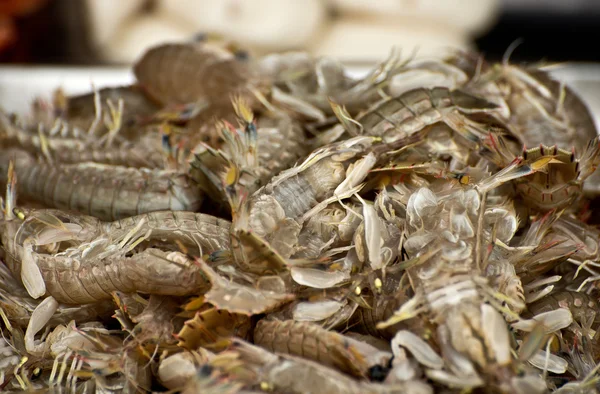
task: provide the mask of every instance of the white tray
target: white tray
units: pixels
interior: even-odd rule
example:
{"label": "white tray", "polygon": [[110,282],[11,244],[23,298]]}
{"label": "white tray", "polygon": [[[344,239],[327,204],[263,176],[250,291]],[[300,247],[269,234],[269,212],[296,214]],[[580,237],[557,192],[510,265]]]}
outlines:
{"label": "white tray", "polygon": [[77,67],[16,66],[0,66],[0,107],[6,111],[24,114],[30,110],[32,101],[37,97],[50,98],[55,88],[62,87],[66,94],[80,94],[92,91],[92,83],[98,88],[109,86],[115,86],[129,84],[135,80],[130,68],[126,67],[91,67],[87,68]]}

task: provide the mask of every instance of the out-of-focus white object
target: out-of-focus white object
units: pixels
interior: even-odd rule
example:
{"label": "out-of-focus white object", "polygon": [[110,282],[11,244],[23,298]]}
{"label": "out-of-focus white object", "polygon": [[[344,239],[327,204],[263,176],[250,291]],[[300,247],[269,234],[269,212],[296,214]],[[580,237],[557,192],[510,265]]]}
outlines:
{"label": "out-of-focus white object", "polygon": [[165,42],[182,41],[191,38],[197,30],[194,25],[160,10],[144,11],[144,0],[129,0],[125,1],[115,0],[86,0],[89,14],[91,36],[102,58],[110,62],[123,63],[132,63],[144,52],[151,47]]}
{"label": "out-of-focus white object", "polygon": [[441,53],[447,53],[448,49],[474,50],[470,38],[456,30],[450,32],[446,26],[426,25],[406,21],[400,24],[386,18],[367,20],[348,20],[343,18],[334,23],[321,40],[317,41],[308,49],[316,55],[336,57],[345,61],[371,63],[377,59],[388,56],[392,48],[400,49],[403,60],[416,53],[420,56],[435,56]]}
{"label": "out-of-focus white object", "polygon": [[331,23],[327,32],[309,48],[318,54],[335,56],[344,59],[372,61],[386,55],[391,47],[401,48],[405,54],[418,50],[420,56],[433,56],[449,48],[466,50],[473,49],[473,38],[493,25],[499,9],[499,0],[369,0],[332,0],[338,15]]}
{"label": "out-of-focus white object", "polygon": [[115,40],[115,35],[123,24],[127,23],[127,19],[131,17],[138,9],[143,6],[144,0],[130,0],[126,1],[118,0],[104,0],[100,1],[94,0],[87,0],[88,14],[88,18],[95,42],[99,47],[104,47],[109,43]]}
{"label": "out-of-focus white object", "polygon": [[108,61],[124,63],[132,63],[149,47],[168,42],[189,40],[199,33],[215,33],[259,53],[292,49],[305,49],[310,41],[319,35],[326,18],[326,5],[325,0],[158,0],[154,8],[149,10],[145,9],[143,0],[128,0],[124,2],[113,0],[87,0],[91,24],[92,36],[103,57]]}
{"label": "out-of-focus white object", "polygon": [[156,0],[153,9],[144,8],[144,0],[128,0],[122,3],[115,0],[86,0],[89,6],[92,34],[105,59],[113,62],[132,63],[149,47],[166,42],[190,39],[198,33],[215,33],[235,42],[257,54],[289,50],[307,50],[319,55],[333,56],[346,60],[372,62],[388,55],[391,47],[401,48],[405,57],[417,50],[420,56],[431,56],[450,48],[468,50],[473,49],[473,37],[493,25],[501,0],[243,0]]}
{"label": "out-of-focus white object", "polygon": [[267,51],[273,51],[302,48],[319,33],[326,16],[326,9],[324,0],[172,0],[161,0],[158,8],[181,20],[185,20],[194,25],[199,30],[208,31],[222,35],[243,45]]}
{"label": "out-of-focus white object", "polygon": [[114,40],[110,41],[103,48],[103,55],[107,58],[122,63],[131,63],[141,57],[146,50],[154,46],[168,42],[182,42],[190,39],[194,30],[192,26],[187,25],[165,13],[159,14],[145,15],[130,19],[128,23],[121,25]]}
{"label": "out-of-focus white object", "polygon": [[491,26],[495,20],[500,4],[500,0],[379,0],[375,1],[369,0],[332,0],[332,3],[341,15],[355,15],[367,19],[371,16],[385,16],[396,20],[399,26],[406,21],[420,22],[440,24],[451,29],[459,29],[468,33],[477,34]]}

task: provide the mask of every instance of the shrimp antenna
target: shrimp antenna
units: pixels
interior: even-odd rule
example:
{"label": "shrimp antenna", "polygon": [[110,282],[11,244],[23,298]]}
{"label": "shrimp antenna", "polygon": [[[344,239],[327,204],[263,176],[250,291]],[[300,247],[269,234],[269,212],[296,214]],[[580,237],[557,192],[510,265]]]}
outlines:
{"label": "shrimp antenna", "polygon": [[508,66],[508,63],[510,58],[515,50],[524,42],[524,38],[518,38],[511,43],[504,54],[502,60],[502,62],[504,66]]}

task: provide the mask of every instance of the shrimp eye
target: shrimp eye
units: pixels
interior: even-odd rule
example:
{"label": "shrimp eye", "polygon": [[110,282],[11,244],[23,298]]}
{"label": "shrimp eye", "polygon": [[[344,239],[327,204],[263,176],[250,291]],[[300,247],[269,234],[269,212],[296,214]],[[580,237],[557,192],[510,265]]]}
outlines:
{"label": "shrimp eye", "polygon": [[207,364],[204,364],[198,371],[198,375],[201,376],[210,376],[212,373],[214,369],[215,368]]}
{"label": "shrimp eye", "polygon": [[193,41],[198,42],[202,42],[207,41],[208,37],[208,35],[204,32],[197,32],[192,38]]}
{"label": "shrimp eye", "polygon": [[248,51],[241,49],[235,51],[234,56],[239,60],[244,61],[249,59],[250,55],[248,52]]}
{"label": "shrimp eye", "polygon": [[371,381],[381,382],[385,380],[391,368],[384,366],[379,365],[375,365],[368,369],[368,375]]}

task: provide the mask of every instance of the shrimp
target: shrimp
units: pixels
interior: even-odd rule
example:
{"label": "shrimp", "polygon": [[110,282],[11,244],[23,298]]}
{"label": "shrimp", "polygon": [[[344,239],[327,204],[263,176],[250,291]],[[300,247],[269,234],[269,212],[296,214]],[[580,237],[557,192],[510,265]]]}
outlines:
{"label": "shrimp", "polygon": [[196,349],[200,347],[211,347],[219,349],[220,345],[219,340],[234,336],[241,338],[246,338],[250,331],[251,325],[249,317],[242,314],[230,313],[225,310],[221,310],[214,308],[210,308],[206,310],[197,312],[193,319],[186,321],[183,327],[177,335],[179,341],[178,345],[187,349]]}
{"label": "shrimp", "polygon": [[[562,209],[580,197],[582,193],[583,182],[594,172],[600,160],[600,143],[598,137],[589,141],[586,149],[579,158],[575,154],[575,150],[567,151],[559,148],[555,145],[551,147],[543,145],[530,149],[524,149],[522,155],[516,158],[493,176],[481,181],[478,185],[479,190],[486,191],[506,182],[514,180],[517,191],[523,198],[526,204],[541,211],[548,211],[554,209]],[[497,152],[501,150],[500,145],[494,144]]]}
{"label": "shrimp", "polygon": [[400,393],[415,394],[419,393],[426,394],[434,393],[432,387],[420,380],[407,381],[392,385],[386,385],[356,380],[330,368],[312,361],[289,355],[276,355],[251,344],[235,339],[233,345],[232,350],[239,354],[239,358],[249,368],[256,370],[258,374],[257,379],[273,389],[291,393],[324,392],[335,394],[345,394],[362,393],[367,394]]}
{"label": "shrimp", "polygon": [[[483,302],[488,301],[493,305],[499,306],[481,267],[481,247],[476,244],[485,242],[484,217],[486,211],[478,191],[459,188],[438,195],[423,187],[410,196],[406,209],[409,235],[403,246],[413,261],[407,270],[415,295],[408,301],[402,304],[392,317],[376,326],[381,329],[428,311],[430,321],[437,326],[439,344],[460,354],[462,361],[478,365],[485,375],[499,385],[503,385],[497,366],[508,373],[508,366],[512,363],[510,349],[508,328],[504,319],[493,307]],[[428,376],[447,384],[454,380],[453,375],[439,371]],[[467,386],[475,387],[483,383],[472,368],[473,380]],[[456,364],[460,360],[451,358],[446,361],[455,368],[464,369]]]}
{"label": "shrimp", "polygon": [[[127,293],[136,292],[162,295],[187,295],[199,292],[208,287],[205,277],[195,264],[179,252],[165,252],[159,249],[151,248],[137,253],[130,257],[120,256],[126,252],[114,252],[105,257],[102,252],[92,252],[93,249],[103,249],[109,247],[98,240],[91,244],[84,244],[77,248],[53,255],[36,254],[34,258],[46,285],[47,294],[64,303],[77,305],[96,302],[113,298],[111,292],[118,291]],[[101,253],[99,257],[86,257],[97,253]]]}
{"label": "shrimp", "polygon": [[[159,106],[146,95],[142,87],[134,85],[130,86],[110,87],[100,89],[96,92],[80,95],[67,97],[66,110],[62,117],[73,130],[89,130],[97,117],[97,113],[105,113],[110,111],[107,101],[118,102],[119,98],[125,102],[122,114],[122,129],[119,135],[131,141],[137,140],[143,130],[138,126],[139,120],[152,115],[159,110]],[[85,133],[85,137],[90,138],[89,133]],[[97,107],[99,103],[100,108]]]}
{"label": "shrimp", "polygon": [[[245,231],[250,231],[267,242],[284,258],[291,256],[297,249],[297,240],[303,223],[331,203],[350,196],[365,177],[377,161],[376,153],[391,148],[386,144],[377,144],[375,138],[364,136],[351,139],[314,151],[304,162],[281,173],[251,196],[243,207],[245,211],[233,225],[242,236]],[[400,140],[397,146],[403,146],[407,141]]]}
{"label": "shrimp", "polygon": [[531,66],[521,67],[505,63],[494,65],[481,76],[481,81],[493,81],[499,86],[504,98],[510,109],[511,114],[509,122],[513,129],[522,139],[526,145],[535,146],[545,143],[549,140],[557,143],[559,148],[568,149],[573,146],[580,151],[585,149],[588,140],[594,138],[597,134],[594,122],[589,110],[580,98],[569,88],[565,85],[552,79],[548,73],[541,69]]}
{"label": "shrimp", "polygon": [[60,231],[60,223],[68,228],[72,236],[69,240],[77,243],[90,242],[102,236],[118,237],[131,231],[137,227],[148,233],[146,240],[155,245],[159,244],[164,247],[175,246],[194,249],[190,253],[201,256],[210,254],[217,251],[229,250],[230,246],[229,232],[231,227],[231,222],[211,215],[185,211],[157,211],[129,217],[110,222],[103,222],[95,217],[53,209],[31,209],[18,207],[18,211],[23,221],[18,230],[19,236],[17,240],[17,244],[25,239],[26,235],[36,231]]}
{"label": "shrimp", "polygon": [[[20,180],[20,192],[25,197],[61,209],[73,210],[86,214],[90,214],[104,220],[112,220],[137,215],[142,213],[169,209],[177,211],[196,211],[202,202],[202,195],[197,186],[184,174],[167,170],[138,169],[90,163],[84,163],[72,165],[49,165],[36,162],[20,154],[17,159],[15,168]],[[5,163],[0,161],[0,172],[6,174]]]}
{"label": "shrimp", "polygon": [[[192,294],[207,287],[208,283],[200,268],[185,256],[178,252],[169,253],[159,249],[149,248],[130,257],[125,256],[130,252],[142,241],[151,234],[152,230],[144,230],[146,236],[137,235],[144,226],[147,219],[143,218],[129,231],[113,235],[114,238],[100,237],[90,242],[83,242],[62,252],[51,254],[34,252],[32,244],[36,243],[43,244],[75,239],[68,226],[77,229],[81,227],[74,223],[56,224],[55,231],[50,231],[50,235],[40,232],[37,240],[28,234],[23,245],[7,237],[8,231],[2,232],[3,242],[7,244],[13,262],[9,267],[16,275],[20,274],[28,293],[34,298],[47,294],[47,298],[37,305],[31,316],[26,334],[28,347],[35,351],[39,350],[33,343],[33,337],[52,317],[59,306],[59,302],[77,305],[96,302],[112,298],[112,292],[117,291],[128,293],[139,291],[151,294],[180,295]],[[9,228],[14,228],[14,217],[8,216],[6,212],[11,212],[15,202],[14,189],[16,182],[13,171],[9,171],[9,184],[4,214]],[[47,217],[61,223],[58,218],[47,215]],[[19,229],[13,235],[19,241]],[[22,225],[29,225],[26,220]],[[171,278],[170,282],[164,279]]]}
{"label": "shrimp", "polygon": [[264,320],[259,321],[254,331],[254,343],[270,351],[299,356],[319,362],[324,365],[337,368],[356,377],[366,377],[369,369],[376,364],[386,365],[389,360],[384,360],[384,355],[377,349],[369,345],[335,332],[326,330],[314,324],[306,322]]}
{"label": "shrimp", "polygon": [[195,102],[202,102],[209,106],[230,108],[230,96],[245,92],[246,96],[250,97],[248,88],[257,81],[249,62],[238,56],[226,48],[222,48],[210,43],[178,44],[171,43],[152,47],[134,65],[133,70],[137,80],[147,94],[158,102],[165,104],[185,104]]}
{"label": "shrimp", "polygon": [[486,100],[469,94],[460,90],[449,90],[445,88],[438,88],[428,89],[418,88],[405,93],[399,96],[385,99],[375,104],[357,117],[353,124],[344,128],[352,134],[361,134],[375,136],[382,138],[384,142],[392,142],[409,136],[439,122],[443,122],[456,132],[463,135],[467,140],[477,144],[487,135],[481,125],[471,120],[465,115],[493,113],[498,106]]}
{"label": "shrimp", "polygon": [[[248,198],[242,175],[247,163],[254,167],[257,162],[257,153],[255,149],[255,131],[246,115],[247,132],[243,137],[237,134],[239,139],[238,154],[226,159],[225,171],[216,171],[206,170],[205,175],[210,178],[213,185],[221,190],[222,195],[227,196],[234,220],[232,229],[234,256],[237,262],[248,268],[254,266],[248,262],[255,261],[256,252],[267,257],[268,264],[273,264],[281,268],[282,260],[294,254],[297,248],[297,240],[303,223],[333,202],[346,198],[359,189],[358,185],[367,175],[369,170],[376,162],[376,152],[384,152],[394,147],[387,144],[378,144],[378,139],[373,137],[358,137],[316,150],[302,163],[282,172]],[[395,141],[394,146],[401,147],[411,139]],[[243,247],[248,247],[255,257],[248,256]],[[263,269],[259,267],[260,263],[256,263],[254,268]]]}
{"label": "shrimp", "polygon": [[[34,299],[28,294],[26,289],[16,280],[2,262],[0,262],[0,307],[4,312],[8,320],[13,324],[22,328],[26,328],[34,311],[41,302],[39,299]],[[105,302],[94,303],[81,305],[75,305],[59,304],[57,310],[48,323],[51,326],[56,326],[60,324],[66,324],[72,320],[83,323],[109,317],[114,313],[114,306]]]}
{"label": "shrimp", "polygon": [[[329,98],[353,111],[379,99],[378,91],[385,89],[390,80],[401,68],[401,63],[397,55],[393,53],[372,71],[360,79],[349,76],[340,61],[329,57],[315,58],[306,53],[294,52],[268,55],[259,60],[258,71],[273,83],[273,98],[275,103],[279,105],[276,98],[283,96],[297,99],[295,104],[304,107],[311,107],[311,114],[318,114],[314,118],[320,118],[319,111],[330,113]],[[302,110],[298,107],[292,105],[291,110]]]}
{"label": "shrimp", "polygon": [[[15,202],[16,180],[14,173],[9,171],[9,182],[3,230],[0,235],[8,266],[14,275],[20,275],[29,293],[36,298],[42,295],[46,290],[43,278],[40,274],[40,267],[34,263],[34,246],[46,245],[59,254],[42,254],[35,252],[35,256],[45,260],[52,267],[52,258],[57,256],[68,257],[65,264],[78,264],[83,255],[89,256],[88,248],[99,250],[103,247],[115,249],[114,239],[125,243],[135,234],[140,231],[145,233],[144,239],[154,244],[170,241],[184,248],[197,248],[199,255],[208,254],[229,248],[229,222],[208,215],[189,212],[168,211],[145,214],[113,222],[104,223],[93,217],[52,210],[18,210],[19,217],[12,215]],[[76,245],[66,251],[57,246],[49,247],[61,243]],[[156,262],[160,262],[165,252],[157,250]]]}
{"label": "shrimp", "polygon": [[129,232],[141,223],[140,231],[148,232],[147,240],[155,243],[160,242],[164,244],[178,244],[188,248],[196,248],[200,256],[209,255],[214,252],[224,250],[229,250],[230,246],[229,233],[232,225],[229,221],[207,214],[184,211],[157,211],[129,217],[112,222],[105,222],[100,224],[102,233],[108,235],[115,235]]}
{"label": "shrimp", "polygon": [[[246,118],[240,120],[244,130],[238,130],[222,125],[221,134],[226,142],[224,147],[219,151],[207,148],[197,153],[191,163],[190,175],[202,187],[209,185],[212,180],[210,173],[220,172],[224,168],[230,168],[232,163],[242,171],[240,182],[244,186],[246,193],[252,194],[276,174],[291,167],[297,160],[305,156],[308,151],[307,145],[304,141],[304,134],[298,123],[285,115],[279,115],[275,117],[259,117],[257,126],[253,123],[253,115],[246,103],[239,99],[234,101],[234,107],[238,113],[245,113]],[[209,188],[205,191],[213,194],[213,199],[220,200],[226,198],[218,191]],[[218,183],[214,187],[218,189],[222,186]]]}
{"label": "shrimp", "polygon": [[6,147],[11,147],[21,149],[35,156],[45,156],[53,162],[64,164],[70,164],[88,162],[135,167],[159,168],[164,165],[165,159],[161,144],[161,136],[155,133],[142,136],[135,143],[122,139],[111,142],[109,150],[102,139],[92,141],[88,133],[83,136],[66,137],[50,135],[53,133],[59,133],[61,129],[69,128],[58,120],[48,133],[41,128],[35,133],[24,130],[9,120],[6,115],[0,112],[0,139]]}
{"label": "shrimp", "polygon": [[534,302],[527,305],[528,311],[534,315],[555,310],[555,309],[562,308],[570,310],[573,316],[573,320],[588,328],[597,327],[600,323],[600,314],[598,314],[598,302],[590,296],[584,293],[572,291],[561,291],[556,293],[552,293]]}
{"label": "shrimp", "polygon": [[44,351],[44,346],[33,344],[33,337],[48,321],[57,309],[59,302],[78,305],[112,299],[112,292],[117,291],[128,293],[137,292],[160,295],[187,295],[204,292],[209,285],[205,277],[194,262],[178,252],[165,252],[159,249],[149,248],[130,257],[124,256],[131,246],[121,249],[111,250],[104,240],[100,239],[91,245],[82,244],[86,248],[81,247],[53,255],[34,254],[33,258],[38,269],[44,286],[42,290],[47,297],[37,306],[30,319],[26,334],[27,349],[32,352]]}

